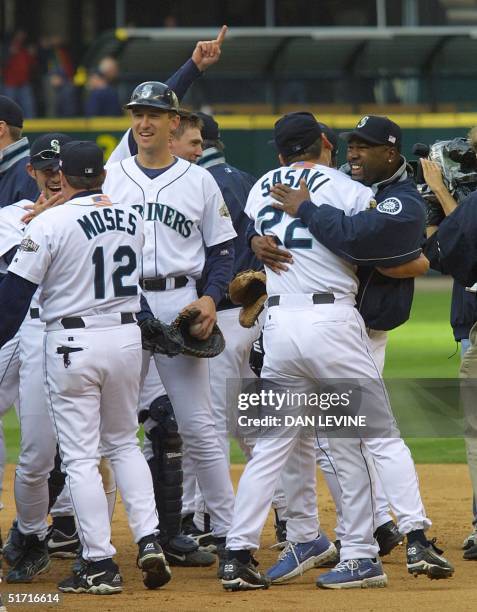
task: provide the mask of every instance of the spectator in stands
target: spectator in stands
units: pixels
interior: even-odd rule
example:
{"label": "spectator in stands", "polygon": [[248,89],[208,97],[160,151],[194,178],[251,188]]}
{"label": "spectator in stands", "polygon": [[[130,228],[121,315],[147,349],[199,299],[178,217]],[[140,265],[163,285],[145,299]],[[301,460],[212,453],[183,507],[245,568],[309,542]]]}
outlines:
{"label": "spectator in stands", "polygon": [[30,118],[35,116],[36,112],[36,107],[31,84],[34,69],[36,65],[36,57],[34,47],[26,47],[26,34],[22,29],[13,34],[10,40],[5,46],[2,63],[3,81],[3,90],[6,95],[14,100],[21,106],[25,118]]}
{"label": "spectator in stands", "polygon": [[74,117],[77,113],[76,91],[72,81],[65,73],[62,68],[58,67],[57,69],[50,72],[49,77],[50,88],[53,94],[53,116],[60,117]]}
{"label": "spectator in stands", "polygon": [[108,80],[103,72],[98,68],[89,75],[87,86],[89,90],[89,94],[86,101],[85,109],[85,113],[87,117],[98,116],[122,116],[122,111],[117,90]]}
{"label": "spectator in stands", "polygon": [[100,61],[98,65],[98,69],[99,71],[107,81],[109,85],[115,86],[119,75],[119,68],[118,61],[114,57],[110,56],[104,56]]}
{"label": "spectator in stands", "polygon": [[63,39],[58,35],[41,38],[39,48],[38,57],[43,86],[43,101],[46,116],[73,116],[77,110],[76,98],[73,84],[74,66],[68,49]]}

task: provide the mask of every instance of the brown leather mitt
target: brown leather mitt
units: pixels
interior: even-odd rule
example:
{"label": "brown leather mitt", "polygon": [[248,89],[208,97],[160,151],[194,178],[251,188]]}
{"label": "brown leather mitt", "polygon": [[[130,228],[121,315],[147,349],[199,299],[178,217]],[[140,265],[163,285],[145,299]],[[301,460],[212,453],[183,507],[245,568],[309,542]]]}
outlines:
{"label": "brown leather mitt", "polygon": [[262,271],[247,270],[239,273],[229,284],[229,293],[231,301],[235,304],[242,306],[239,316],[239,321],[242,326],[246,328],[252,327],[256,322],[260,314],[264,308],[264,304],[267,298],[266,287],[266,274]]}

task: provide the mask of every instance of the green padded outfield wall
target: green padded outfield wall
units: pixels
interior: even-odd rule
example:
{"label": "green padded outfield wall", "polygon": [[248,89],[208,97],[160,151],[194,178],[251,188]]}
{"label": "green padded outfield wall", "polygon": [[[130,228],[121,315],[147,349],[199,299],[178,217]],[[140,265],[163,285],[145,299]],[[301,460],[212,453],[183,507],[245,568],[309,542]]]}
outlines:
{"label": "green padded outfield wall", "polygon": [[[245,116],[224,116],[216,116],[221,127],[222,139],[226,147],[226,156],[229,163],[249,172],[258,177],[268,170],[278,165],[275,149],[269,142],[272,137],[273,126],[278,117],[266,115]],[[430,144],[439,139],[446,139],[465,135],[470,128],[477,125],[477,113],[462,113],[458,114],[444,114],[394,115],[390,117],[403,128],[403,153],[408,157],[412,157],[411,151],[414,143],[421,142]],[[127,118],[96,118],[92,119],[51,119],[26,121],[24,131],[31,141],[41,134],[51,131],[66,132],[79,139],[94,139],[105,151],[107,157],[130,124]],[[353,128],[362,117],[357,115],[323,115],[316,117],[340,132]],[[343,145],[340,149],[340,163],[344,160],[345,151]]]}

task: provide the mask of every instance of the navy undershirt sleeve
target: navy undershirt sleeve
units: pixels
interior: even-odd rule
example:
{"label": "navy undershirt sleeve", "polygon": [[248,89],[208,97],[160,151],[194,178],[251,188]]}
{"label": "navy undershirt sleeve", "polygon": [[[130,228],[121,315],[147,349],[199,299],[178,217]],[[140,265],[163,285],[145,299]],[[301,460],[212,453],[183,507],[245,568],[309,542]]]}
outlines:
{"label": "navy undershirt sleeve", "polygon": [[186,93],[188,89],[194,81],[202,75],[202,73],[197,67],[191,58],[190,58],[166,81],[166,85],[172,89],[180,100]]}
{"label": "navy undershirt sleeve", "polygon": [[21,325],[28,311],[31,300],[38,286],[31,282],[9,271],[0,283],[0,313],[2,313],[0,324],[0,348],[9,340],[14,337]]}
{"label": "navy undershirt sleeve", "polygon": [[206,252],[206,259],[203,272],[203,289],[202,294],[212,297],[216,305],[218,304],[225,295],[228,285],[232,279],[234,263],[234,243],[232,239],[228,241],[209,247]]}

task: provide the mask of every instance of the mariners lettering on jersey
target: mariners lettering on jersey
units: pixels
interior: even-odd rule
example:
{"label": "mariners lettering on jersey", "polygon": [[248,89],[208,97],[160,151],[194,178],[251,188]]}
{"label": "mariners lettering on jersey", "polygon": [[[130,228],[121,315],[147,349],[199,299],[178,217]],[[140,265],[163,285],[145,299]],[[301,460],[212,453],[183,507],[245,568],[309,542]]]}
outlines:
{"label": "mariners lettering on jersey", "polygon": [[145,221],[158,221],[175,231],[185,238],[190,236],[194,221],[185,217],[185,215],[166,204],[162,203],[148,202],[146,205],[146,210],[145,214],[143,205],[131,205],[136,210],[143,216]]}
{"label": "mariners lettering on jersey", "polygon": [[126,232],[131,235],[134,235],[136,231],[136,219],[133,213],[127,213],[121,209],[107,208],[100,208],[86,214],[82,217],[76,220],[82,229],[88,240],[90,240],[99,234],[102,234],[108,231],[119,231]]}
{"label": "mariners lettering on jersey", "polygon": [[280,183],[288,186],[292,188],[298,188],[301,180],[305,180],[310,193],[314,193],[321,187],[331,179],[325,176],[322,172],[317,169],[307,168],[293,168],[285,167],[275,171],[271,178],[267,174],[261,183],[262,193],[262,197],[269,195],[273,186]]}

